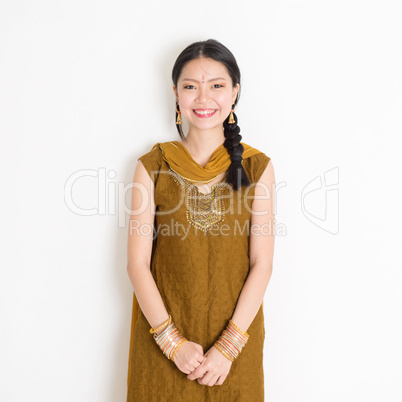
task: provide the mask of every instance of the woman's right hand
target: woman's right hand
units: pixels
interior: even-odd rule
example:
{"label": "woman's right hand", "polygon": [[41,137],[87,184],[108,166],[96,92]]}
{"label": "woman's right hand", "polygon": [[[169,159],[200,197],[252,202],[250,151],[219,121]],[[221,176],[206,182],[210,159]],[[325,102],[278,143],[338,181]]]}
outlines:
{"label": "woman's right hand", "polygon": [[186,374],[192,373],[204,360],[204,356],[203,349],[201,345],[191,341],[187,340],[182,344],[176,352],[174,356],[173,361],[175,363],[179,370]]}

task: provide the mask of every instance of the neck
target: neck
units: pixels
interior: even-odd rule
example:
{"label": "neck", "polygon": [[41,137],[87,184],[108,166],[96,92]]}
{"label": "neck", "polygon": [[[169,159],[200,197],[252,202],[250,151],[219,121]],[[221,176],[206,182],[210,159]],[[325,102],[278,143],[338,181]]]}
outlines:
{"label": "neck", "polygon": [[194,157],[201,160],[205,159],[208,160],[211,155],[218,147],[224,143],[225,139],[224,134],[223,127],[219,127],[214,130],[192,130],[190,129],[186,137],[182,142]]}

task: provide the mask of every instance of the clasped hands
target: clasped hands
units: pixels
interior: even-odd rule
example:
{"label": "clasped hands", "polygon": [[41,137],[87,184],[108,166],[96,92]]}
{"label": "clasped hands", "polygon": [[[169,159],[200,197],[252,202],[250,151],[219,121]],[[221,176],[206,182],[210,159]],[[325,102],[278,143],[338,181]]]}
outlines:
{"label": "clasped hands", "polygon": [[175,355],[173,361],[175,363],[179,370],[186,374],[189,380],[197,380],[200,385],[207,385],[211,387],[215,385],[222,385],[226,378],[230,370],[232,363],[229,359],[220,352],[217,348],[213,346],[204,354],[202,346],[194,342],[188,340],[180,346]]}

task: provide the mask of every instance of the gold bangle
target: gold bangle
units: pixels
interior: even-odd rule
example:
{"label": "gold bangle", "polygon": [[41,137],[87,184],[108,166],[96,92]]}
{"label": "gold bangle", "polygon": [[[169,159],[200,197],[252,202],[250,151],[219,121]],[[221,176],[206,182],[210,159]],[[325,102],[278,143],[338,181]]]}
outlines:
{"label": "gold bangle", "polygon": [[169,324],[171,320],[171,316],[169,315],[168,319],[161,325],[156,329],[151,328],[149,331],[152,335],[153,334],[157,332]]}
{"label": "gold bangle", "polygon": [[174,358],[177,351],[182,344],[186,341],[188,340],[185,338],[183,338],[178,344],[175,349],[172,355],[171,359],[174,363]]}
{"label": "gold bangle", "polygon": [[249,337],[249,334],[246,332],[244,332],[231,320],[228,322],[237,330],[242,334],[247,337]]}
{"label": "gold bangle", "polygon": [[231,361],[233,362],[234,360],[227,352],[223,350],[221,346],[219,344],[215,343],[214,346],[226,357]]}

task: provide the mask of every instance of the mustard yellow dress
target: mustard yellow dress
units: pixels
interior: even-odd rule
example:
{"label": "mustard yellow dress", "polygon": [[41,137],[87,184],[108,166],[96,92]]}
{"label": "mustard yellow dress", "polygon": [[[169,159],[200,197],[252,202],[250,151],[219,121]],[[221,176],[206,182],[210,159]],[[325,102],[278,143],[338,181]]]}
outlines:
{"label": "mustard yellow dress", "polygon": [[[215,184],[210,194],[204,194],[175,172],[163,158],[161,148],[153,146],[152,150],[139,158],[144,165],[155,185],[155,199],[157,214],[155,218],[154,239],[151,260],[151,271],[167,310],[180,332],[189,340],[201,344],[205,353],[212,347],[232,317],[239,296],[249,271],[249,241],[252,204],[255,186],[243,187],[238,191],[229,191],[224,181]],[[263,309],[262,305],[247,331],[250,337],[238,358],[233,362],[229,373],[223,384],[210,387],[188,379],[186,374],[180,371],[175,364],[164,356],[149,331],[150,325],[140,309],[133,305],[132,328],[130,343],[127,402],[159,402],[163,401],[186,402],[232,402],[236,401],[253,402],[264,401],[263,351],[265,334]],[[257,183],[270,160],[263,152],[259,151],[242,162],[251,184]],[[211,211],[221,211],[220,215]],[[192,159],[188,152],[186,157]]]}

